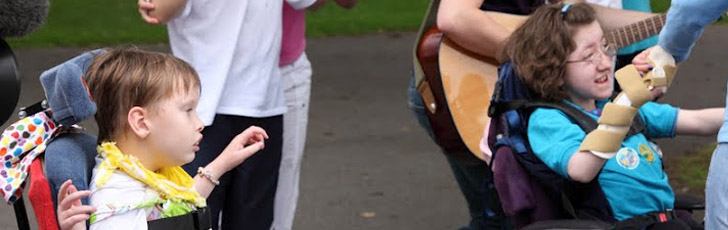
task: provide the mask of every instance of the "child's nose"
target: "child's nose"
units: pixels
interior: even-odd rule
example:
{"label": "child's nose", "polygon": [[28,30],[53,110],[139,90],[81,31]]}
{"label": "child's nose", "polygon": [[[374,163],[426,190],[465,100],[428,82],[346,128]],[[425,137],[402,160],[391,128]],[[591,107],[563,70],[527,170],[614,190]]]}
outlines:
{"label": "child's nose", "polygon": [[599,67],[602,69],[607,69],[607,68],[611,69],[613,57],[605,54],[604,53],[600,53],[600,55],[602,55],[599,63]]}
{"label": "child's nose", "polygon": [[195,115],[195,126],[197,131],[200,132],[204,129],[204,124],[199,117],[200,116]]}

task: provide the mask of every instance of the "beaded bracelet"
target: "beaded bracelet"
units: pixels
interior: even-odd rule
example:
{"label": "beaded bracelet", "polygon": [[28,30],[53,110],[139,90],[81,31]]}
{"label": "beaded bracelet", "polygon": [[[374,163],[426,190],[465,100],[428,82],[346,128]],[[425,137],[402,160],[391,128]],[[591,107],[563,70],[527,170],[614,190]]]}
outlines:
{"label": "beaded bracelet", "polygon": [[206,178],[212,183],[216,185],[216,186],[220,184],[219,180],[214,179],[214,178],[208,170],[204,170],[202,167],[198,167],[197,174],[202,176]]}

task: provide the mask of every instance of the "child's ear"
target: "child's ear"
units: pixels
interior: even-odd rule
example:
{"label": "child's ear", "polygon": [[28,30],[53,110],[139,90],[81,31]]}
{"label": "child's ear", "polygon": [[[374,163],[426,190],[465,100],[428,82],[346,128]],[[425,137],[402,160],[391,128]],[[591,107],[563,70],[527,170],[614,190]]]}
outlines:
{"label": "child's ear", "polygon": [[128,111],[127,121],[133,134],[138,137],[142,139],[149,135],[150,129],[148,122],[148,117],[149,113],[143,108],[138,106],[134,106],[136,107],[131,108],[129,112]]}

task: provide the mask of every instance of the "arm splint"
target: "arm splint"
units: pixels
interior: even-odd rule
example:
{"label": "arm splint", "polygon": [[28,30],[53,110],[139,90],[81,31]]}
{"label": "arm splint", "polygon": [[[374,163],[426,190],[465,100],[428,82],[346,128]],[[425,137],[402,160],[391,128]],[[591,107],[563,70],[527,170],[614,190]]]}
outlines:
{"label": "arm splint", "polygon": [[648,61],[654,68],[642,77],[634,65],[628,65],[619,70],[615,74],[615,78],[619,83],[623,90],[615,99],[614,102],[607,103],[598,122],[599,126],[587,135],[579,148],[579,151],[588,151],[600,158],[609,159],[615,156],[626,136],[632,123],[634,117],[642,105],[653,99],[650,90],[655,89],[661,89],[666,90],[672,82],[676,71],[675,59],[661,47],[657,46],[650,51]]}

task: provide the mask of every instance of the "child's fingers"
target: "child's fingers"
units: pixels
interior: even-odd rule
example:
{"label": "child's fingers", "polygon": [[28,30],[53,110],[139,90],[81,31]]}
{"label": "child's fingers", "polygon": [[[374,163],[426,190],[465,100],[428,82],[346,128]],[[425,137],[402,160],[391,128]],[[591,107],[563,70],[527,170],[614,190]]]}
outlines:
{"label": "child's fingers", "polygon": [[252,126],[250,127],[254,129],[250,130],[257,135],[259,135],[265,138],[266,139],[268,139],[268,135],[266,131],[263,129],[259,127],[255,126]]}
{"label": "child's fingers", "polygon": [[259,142],[252,144],[244,148],[242,151],[243,154],[249,156],[264,148],[264,142]]}
{"label": "child's fingers", "polygon": [[230,145],[235,147],[235,149],[239,149],[244,148],[247,143],[248,145],[248,141],[249,139],[247,136],[245,132],[243,132],[234,137],[232,141],[231,140]]}
{"label": "child's fingers", "polygon": [[141,9],[149,11],[149,10],[153,10],[155,9],[155,5],[153,3],[145,1],[146,0],[139,0],[138,3],[138,7]]}
{"label": "child's fingers", "polygon": [[265,140],[265,137],[261,134],[255,134],[249,139],[248,140],[247,144],[253,144],[257,142],[261,142]]}
{"label": "child's fingers", "polygon": [[69,194],[74,193],[78,191],[76,187],[72,184],[68,187],[68,192]]}
{"label": "child's fingers", "polygon": [[61,196],[65,196],[68,192],[68,188],[72,185],[72,181],[69,179],[62,183],[62,184],[59,190],[59,199],[60,197]]}
{"label": "child's fingers", "polygon": [[61,221],[60,223],[61,229],[71,229],[75,225],[88,219],[89,219],[90,216],[86,214],[82,214],[80,215],[72,216]]}
{"label": "child's fingers", "polygon": [[263,134],[267,139],[267,134],[264,129],[261,128],[257,126],[250,126],[250,127],[246,129],[246,130],[242,132],[245,133],[249,136],[251,136],[254,134]]}
{"label": "child's fingers", "polygon": [[267,139],[267,135],[263,129],[259,127],[255,126],[250,126],[250,127],[246,129],[238,135],[237,134],[236,139],[242,143],[246,144],[250,144],[249,142],[257,136],[255,135],[263,135]]}
{"label": "child's fingers", "polygon": [[147,11],[144,11],[140,10],[140,14],[141,14],[143,20],[149,24],[159,24],[159,20],[150,16],[149,16]]}
{"label": "child's fingers", "polygon": [[[72,187],[72,183],[70,179],[69,179],[62,184],[59,190],[58,197],[57,201],[63,201],[68,194],[68,190],[71,185]],[[61,202],[61,204],[59,204],[59,208],[64,207]]]}
{"label": "child's fingers", "polygon": [[145,0],[139,0],[138,3],[139,11],[140,15],[144,21],[150,24],[159,24],[159,20],[149,15],[149,11],[154,10],[155,6],[150,2],[146,2]]}
{"label": "child's fingers", "polygon": [[647,58],[652,48],[648,48],[638,54],[633,58],[632,63],[640,72],[645,72],[649,71],[649,64],[647,60]]}
{"label": "child's fingers", "polygon": [[247,138],[246,145],[248,145],[253,144],[257,142],[258,142],[258,136],[255,135],[253,136],[248,139]]}
{"label": "child's fingers", "polygon": [[60,210],[65,210],[69,209],[76,204],[80,204],[80,200],[82,197],[86,197],[90,195],[91,193],[90,191],[87,190],[71,193],[62,200],[60,200],[59,207]]}
{"label": "child's fingers", "polygon": [[642,63],[644,64],[634,64],[635,68],[640,72],[642,73],[646,73],[646,72],[650,71],[651,67],[652,66],[647,63]]}
{"label": "child's fingers", "polygon": [[655,100],[661,98],[664,94],[666,90],[666,88],[664,87],[657,87],[659,88],[655,88],[651,90],[650,89],[650,93]]}
{"label": "child's fingers", "polygon": [[[76,187],[72,184],[71,184],[68,189],[68,194],[76,194],[78,191]],[[72,205],[81,205],[80,199],[73,201]],[[89,194],[90,196],[90,191]]]}
{"label": "child's fingers", "polygon": [[75,206],[72,208],[65,211],[64,210],[64,215],[70,217],[83,215],[93,213],[96,211],[96,208],[92,206],[88,205],[83,205],[81,206]]}

